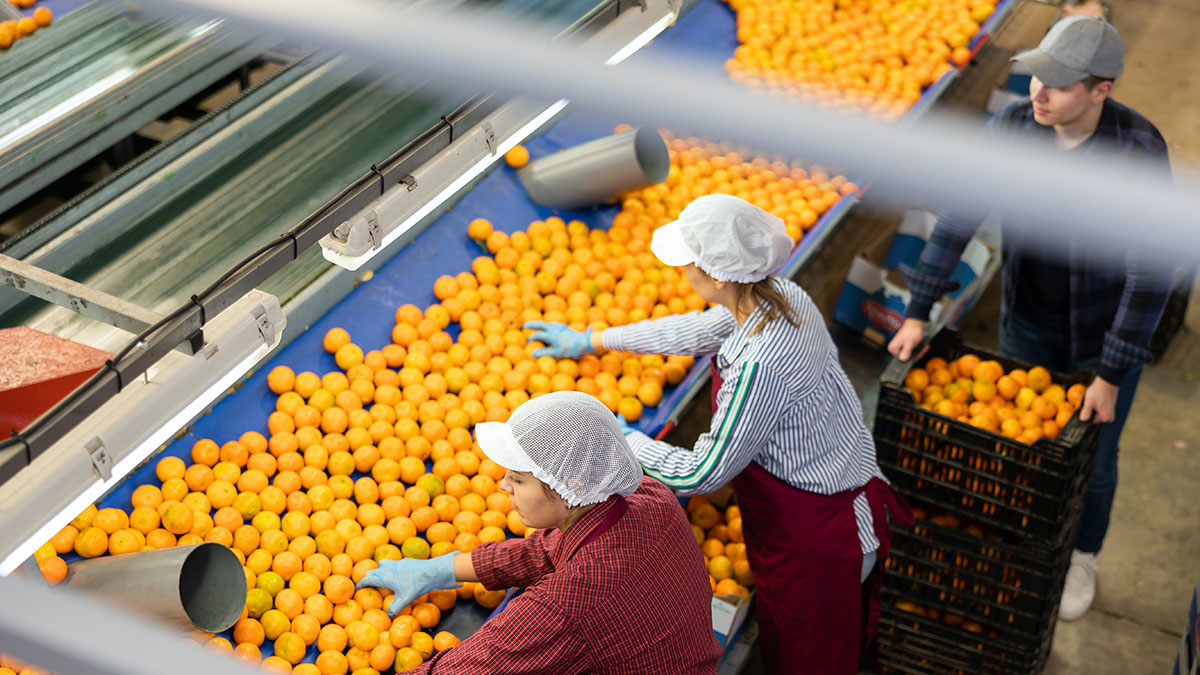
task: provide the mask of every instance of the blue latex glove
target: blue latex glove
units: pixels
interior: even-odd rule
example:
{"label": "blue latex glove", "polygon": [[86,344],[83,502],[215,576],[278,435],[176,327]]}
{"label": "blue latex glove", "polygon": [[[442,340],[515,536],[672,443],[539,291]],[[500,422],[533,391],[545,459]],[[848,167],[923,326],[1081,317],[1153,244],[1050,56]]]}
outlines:
{"label": "blue latex glove", "polygon": [[458,553],[454,553],[427,560],[413,559],[405,559],[397,561],[383,560],[378,568],[368,571],[356,585],[356,589],[367,587],[387,588],[396,595],[388,610],[388,615],[393,617],[418,597],[431,591],[454,589],[459,585],[455,577],[453,560]]}
{"label": "blue latex glove", "polygon": [[590,341],[593,328],[588,327],[587,331],[581,332],[573,330],[564,324],[539,321],[532,321],[524,323],[522,327],[536,331],[530,336],[529,341],[539,341],[548,345],[533,352],[531,356],[538,358],[545,356],[560,358],[577,358],[593,351]]}
{"label": "blue latex glove", "polygon": [[637,430],[630,425],[622,415],[616,415],[617,422],[623,434],[623,435],[627,436]]}

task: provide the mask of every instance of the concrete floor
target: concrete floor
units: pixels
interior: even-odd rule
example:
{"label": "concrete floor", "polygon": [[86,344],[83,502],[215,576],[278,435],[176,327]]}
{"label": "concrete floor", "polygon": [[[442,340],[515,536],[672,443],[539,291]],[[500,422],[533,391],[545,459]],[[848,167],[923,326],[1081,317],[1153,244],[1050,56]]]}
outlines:
{"label": "concrete floor", "polygon": [[[1094,609],[1077,622],[1059,622],[1046,674],[1171,673],[1192,592],[1200,572],[1200,421],[1200,303],[1192,301],[1185,324],[1160,361],[1146,368],[1122,438],[1119,483],[1110,529],[1100,558],[1099,589]],[[1126,49],[1125,75],[1117,81],[1113,97],[1143,113],[1158,127],[1169,144],[1175,173],[1194,173],[1200,162],[1200,117],[1195,114],[1200,92],[1190,81],[1200,60],[1200,4],[1192,0],[1112,0],[1115,26],[1121,31]],[[998,304],[996,285],[966,323],[977,343],[994,343],[994,325]]]}
{"label": "concrete floor", "polygon": [[[1045,670],[1047,674],[1084,673],[1094,674],[1171,673],[1186,617],[1188,603],[1200,572],[1200,446],[1200,394],[1200,302],[1193,302],[1184,326],[1160,361],[1146,368],[1121,442],[1120,481],[1109,532],[1100,560],[1098,597],[1092,611],[1075,623],[1058,623],[1051,656]],[[1141,112],[1158,126],[1170,146],[1175,173],[1196,173],[1200,163],[1200,89],[1191,85],[1192,72],[1200,70],[1200,3],[1195,0],[1112,0],[1115,24],[1122,33],[1126,48],[1126,74],[1116,83],[1115,98]],[[1003,79],[1011,51],[1034,46],[1057,11],[1028,1],[981,55],[972,76],[961,79],[956,91],[948,92],[946,106],[977,112],[991,87]],[[857,241],[880,226],[868,216],[851,216],[833,235],[817,261],[799,279],[828,318]],[[994,346],[999,302],[999,276],[961,326],[969,342],[985,347]],[[842,349],[848,371],[880,368],[870,349]],[[763,673],[759,660],[752,658],[743,673]]]}

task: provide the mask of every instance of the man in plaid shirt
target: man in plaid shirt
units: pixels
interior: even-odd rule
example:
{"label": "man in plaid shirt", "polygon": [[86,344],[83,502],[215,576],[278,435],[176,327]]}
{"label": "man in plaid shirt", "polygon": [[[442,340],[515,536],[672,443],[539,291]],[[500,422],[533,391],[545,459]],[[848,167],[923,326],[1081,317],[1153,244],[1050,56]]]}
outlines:
{"label": "man in plaid shirt", "polygon": [[[1071,620],[1084,615],[1095,597],[1096,557],[1107,529],[1116,486],[1119,435],[1130,409],[1143,364],[1153,360],[1148,346],[1164,307],[1171,282],[1171,268],[1135,249],[1126,250],[1122,261],[1083,236],[1071,236],[1066,250],[1048,251],[1029,236],[1037,224],[1004,223],[1004,255],[999,346],[1009,356],[1068,373],[1084,367],[1098,373],[1087,390],[1080,411],[1081,420],[1104,424],[1060,608],[1060,618]],[[1167,147],[1159,131],[1139,113],[1109,98],[1114,80],[1123,70],[1123,47],[1117,30],[1098,17],[1074,16],[1058,21],[1037,48],[1014,57],[1033,73],[1029,100],[1010,105],[991,120],[985,133],[997,140],[1021,137],[1043,139],[1065,154],[1116,154],[1169,180]],[[922,341],[931,306],[949,287],[947,280],[969,238],[979,226],[979,220],[948,212],[942,214],[915,270],[905,270],[913,298],[905,321],[888,347],[900,360],[908,360]]]}

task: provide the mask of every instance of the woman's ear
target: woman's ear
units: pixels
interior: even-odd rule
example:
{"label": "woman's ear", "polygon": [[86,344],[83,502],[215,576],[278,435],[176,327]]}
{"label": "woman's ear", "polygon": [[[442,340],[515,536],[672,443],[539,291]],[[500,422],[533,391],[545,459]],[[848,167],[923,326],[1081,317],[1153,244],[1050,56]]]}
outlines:
{"label": "woman's ear", "polygon": [[713,285],[717,290],[721,290],[726,286],[726,282],[725,282],[710,278]]}

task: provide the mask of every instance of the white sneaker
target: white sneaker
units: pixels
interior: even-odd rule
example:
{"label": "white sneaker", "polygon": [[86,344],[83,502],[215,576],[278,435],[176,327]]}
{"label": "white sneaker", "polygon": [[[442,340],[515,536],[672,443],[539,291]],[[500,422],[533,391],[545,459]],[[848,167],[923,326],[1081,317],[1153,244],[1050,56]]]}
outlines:
{"label": "white sneaker", "polygon": [[1066,621],[1075,621],[1086,613],[1092,604],[1095,596],[1097,570],[1098,566],[1097,555],[1074,550],[1071,555],[1070,566],[1066,576],[1059,609],[1059,619]]}

